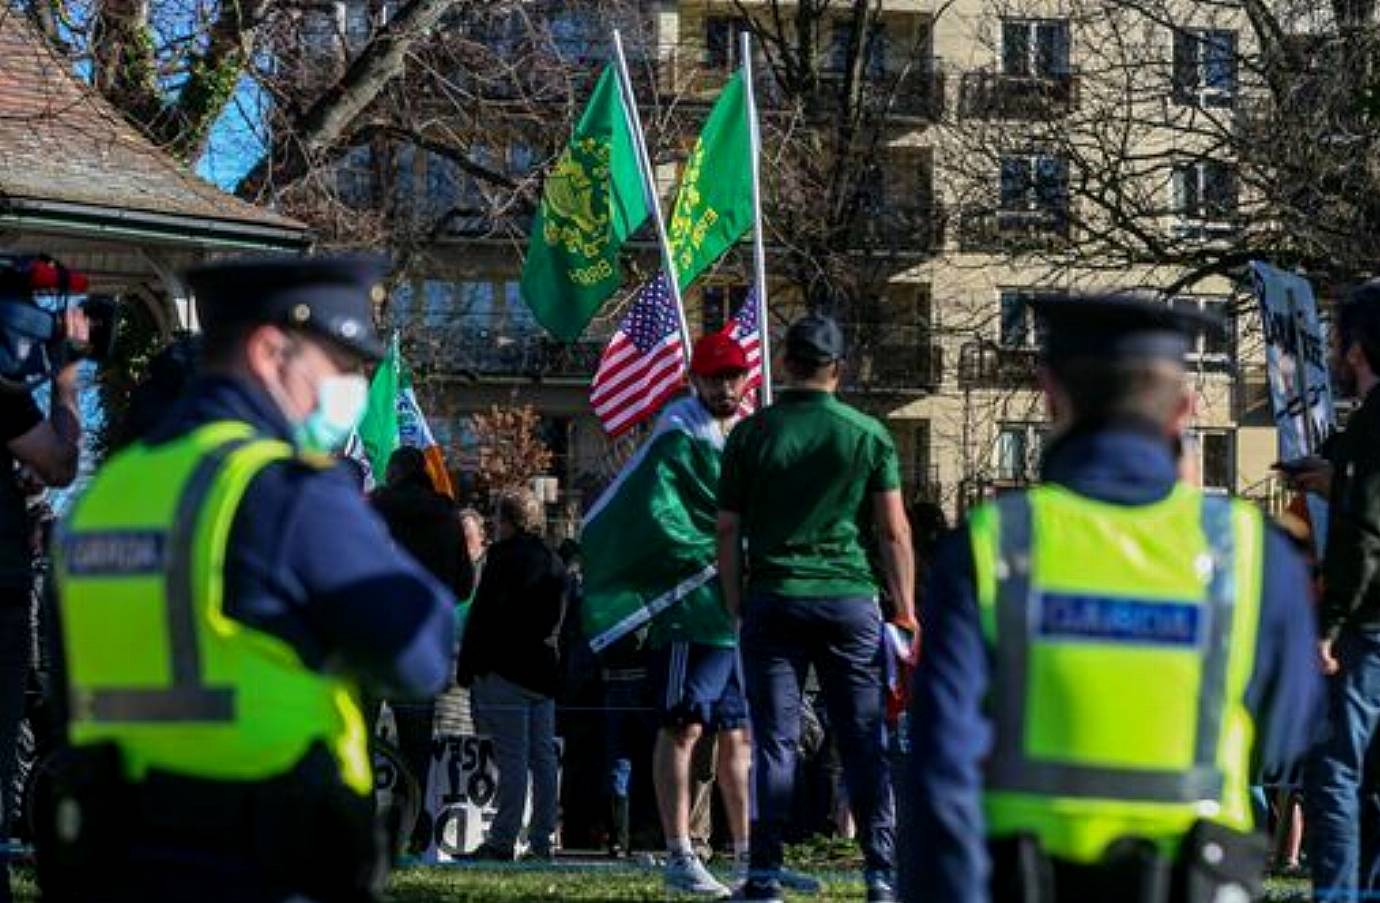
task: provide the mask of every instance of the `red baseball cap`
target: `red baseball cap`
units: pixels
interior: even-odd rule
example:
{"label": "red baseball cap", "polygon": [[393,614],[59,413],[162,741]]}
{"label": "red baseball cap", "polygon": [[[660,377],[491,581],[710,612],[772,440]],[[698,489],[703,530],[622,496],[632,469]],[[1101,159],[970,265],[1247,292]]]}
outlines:
{"label": "red baseball cap", "polygon": [[714,332],[702,336],[694,346],[691,362],[691,371],[698,376],[710,377],[729,372],[746,372],[749,368],[746,353],[738,342],[723,332]]}

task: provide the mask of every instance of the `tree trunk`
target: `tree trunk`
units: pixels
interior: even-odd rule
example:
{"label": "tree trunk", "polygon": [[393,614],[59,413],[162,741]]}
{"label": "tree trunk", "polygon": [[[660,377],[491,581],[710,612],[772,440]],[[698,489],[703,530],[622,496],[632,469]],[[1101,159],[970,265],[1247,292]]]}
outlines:
{"label": "tree trunk", "polygon": [[414,0],[396,14],[385,31],[376,38],[350,66],[339,83],[324,93],[307,111],[276,134],[270,152],[241,182],[236,190],[240,197],[259,201],[267,188],[287,186],[305,175],[324,150],[343,138],[388,83],[402,72],[408,50],[439,23],[440,19],[457,4],[459,0]]}

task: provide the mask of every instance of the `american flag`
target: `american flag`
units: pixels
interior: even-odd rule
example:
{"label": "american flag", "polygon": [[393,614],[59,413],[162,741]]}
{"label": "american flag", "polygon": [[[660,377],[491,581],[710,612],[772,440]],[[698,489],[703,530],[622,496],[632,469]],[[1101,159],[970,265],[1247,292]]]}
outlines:
{"label": "american flag", "polygon": [[666,276],[662,272],[642,288],[602,356],[591,387],[591,403],[605,430],[611,436],[616,437],[658,411],[663,403],[685,384],[684,351],[678,314]]}
{"label": "american flag", "polygon": [[743,397],[742,412],[745,416],[756,409],[763,377],[759,308],[756,286],[752,286],[741,306],[732,316],[725,328],[725,333],[738,342],[744,349],[749,365],[748,377]]}

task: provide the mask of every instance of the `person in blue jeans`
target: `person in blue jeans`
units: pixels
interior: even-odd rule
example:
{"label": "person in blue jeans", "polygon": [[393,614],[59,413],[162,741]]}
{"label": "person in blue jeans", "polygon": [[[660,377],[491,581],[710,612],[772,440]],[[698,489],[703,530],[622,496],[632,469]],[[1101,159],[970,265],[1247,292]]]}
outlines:
{"label": "person in blue jeans", "polygon": [[560,681],[558,639],[566,603],[566,571],[560,559],[541,538],[544,518],[541,504],[530,490],[519,489],[501,493],[497,505],[498,542],[490,549],[469,618],[457,666],[457,683],[471,688],[476,724],[491,738],[498,767],[497,812],[484,842],[473,857],[509,861],[515,858],[529,786],[532,792],[532,813],[526,836],[532,857],[548,860],[553,856],[558,813],[558,765],[555,740],[555,695]]}
{"label": "person in blue jeans", "polygon": [[1330,439],[1327,460],[1313,458],[1294,463],[1288,470],[1300,487],[1329,497],[1328,538],[1324,561],[1324,592],[1319,611],[1319,666],[1328,677],[1325,719],[1304,770],[1307,842],[1316,899],[1351,900],[1380,891],[1380,813],[1375,801],[1376,775],[1368,764],[1376,754],[1376,737],[1380,730],[1380,395],[1374,391],[1380,372],[1380,281],[1372,281],[1356,289],[1337,310],[1330,367],[1339,392],[1362,400],[1343,432]]}
{"label": "person in blue jeans", "polygon": [[[807,666],[814,664],[843,760],[844,776],[865,861],[868,902],[887,903],[895,899],[893,798],[884,742],[882,652],[883,620],[876,583],[860,538],[858,512],[872,513],[893,623],[914,637],[914,565],[909,526],[901,497],[898,461],[891,437],[879,422],[836,399],[844,348],[840,327],[828,317],[809,315],[791,325],[786,337],[785,363],[792,385],[773,403],[742,422],[728,438],[719,484],[718,559],[725,604],[742,622],[740,643],[754,744],[755,813],[751,828],[749,879],[737,890],[737,900],[780,901],[782,890],[782,836],[790,814],[801,724],[801,697]],[[747,543],[747,581],[744,587],[743,543]]]}

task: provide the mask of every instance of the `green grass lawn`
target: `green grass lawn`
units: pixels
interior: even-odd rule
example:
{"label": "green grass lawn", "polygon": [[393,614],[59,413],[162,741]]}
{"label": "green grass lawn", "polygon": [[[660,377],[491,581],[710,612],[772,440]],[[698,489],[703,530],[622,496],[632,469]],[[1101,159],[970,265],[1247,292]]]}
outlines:
{"label": "green grass lawn", "polygon": [[[529,901],[570,901],[576,903],[667,900],[658,870],[629,864],[598,863],[581,865],[489,867],[417,867],[400,869],[393,875],[387,898],[392,903],[525,903]],[[848,843],[824,839],[790,849],[788,859],[792,866],[806,870],[824,880],[824,894],[812,899],[823,901],[861,901],[864,891],[856,869],[856,847]],[[1308,883],[1297,880],[1268,881],[1266,900],[1276,903],[1308,900]],[[21,867],[16,874],[17,901],[36,903],[39,897],[28,872]]]}

